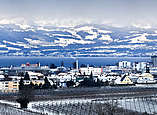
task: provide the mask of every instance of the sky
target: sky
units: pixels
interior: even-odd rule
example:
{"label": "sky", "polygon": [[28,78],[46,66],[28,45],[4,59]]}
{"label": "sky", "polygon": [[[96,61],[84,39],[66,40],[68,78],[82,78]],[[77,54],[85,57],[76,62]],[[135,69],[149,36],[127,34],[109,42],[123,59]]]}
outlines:
{"label": "sky", "polygon": [[69,24],[85,23],[104,24],[108,24],[120,26],[138,25],[149,26],[156,26],[157,24],[157,12],[156,14],[157,8],[157,0],[0,0],[0,16],[1,24],[4,20],[15,21],[19,21],[17,22],[21,23],[24,21],[28,23],[37,23],[44,24],[48,23],[55,24],[60,24],[64,25]]}

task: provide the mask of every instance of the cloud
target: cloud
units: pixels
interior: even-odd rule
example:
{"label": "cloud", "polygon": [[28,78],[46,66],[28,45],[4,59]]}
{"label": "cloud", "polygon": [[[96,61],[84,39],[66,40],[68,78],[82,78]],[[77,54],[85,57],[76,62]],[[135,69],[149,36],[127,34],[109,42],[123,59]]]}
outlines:
{"label": "cloud", "polygon": [[[25,22],[38,23],[43,24],[64,25],[73,25],[81,23],[91,23],[106,24],[110,24],[118,26],[125,26],[132,25],[132,23],[142,23],[138,20],[145,20],[144,23],[146,22],[151,25],[152,25],[156,24],[157,14],[156,15],[157,6],[156,8],[157,1],[153,0],[100,0],[1,0],[0,9],[0,14],[1,18],[5,19],[9,19],[11,20],[15,18],[24,18]],[[17,21],[21,24],[23,22]],[[5,23],[4,21],[3,19],[3,23]]]}

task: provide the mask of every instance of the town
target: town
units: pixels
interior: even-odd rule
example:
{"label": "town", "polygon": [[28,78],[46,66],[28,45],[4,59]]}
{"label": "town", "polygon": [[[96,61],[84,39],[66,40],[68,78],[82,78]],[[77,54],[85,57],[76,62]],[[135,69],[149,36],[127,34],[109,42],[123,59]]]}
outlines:
{"label": "town", "polygon": [[64,67],[64,62],[61,62],[61,64],[58,68],[56,65],[52,64],[49,66],[41,66],[40,63],[34,64],[30,64],[29,62],[25,64],[21,64],[21,66],[19,67],[1,67],[0,70],[0,91],[5,93],[12,92],[18,92],[21,87],[20,85],[33,87],[31,88],[36,89],[51,89],[64,88],[91,87],[113,86],[124,86],[135,85],[137,86],[151,84],[156,84],[157,82],[157,56],[151,56],[151,62],[137,62],[121,61],[116,65],[108,65],[100,67],[96,67],[93,65],[89,65],[81,64],[79,67],[79,62],[76,58],[76,62],[73,63],[73,67]]}

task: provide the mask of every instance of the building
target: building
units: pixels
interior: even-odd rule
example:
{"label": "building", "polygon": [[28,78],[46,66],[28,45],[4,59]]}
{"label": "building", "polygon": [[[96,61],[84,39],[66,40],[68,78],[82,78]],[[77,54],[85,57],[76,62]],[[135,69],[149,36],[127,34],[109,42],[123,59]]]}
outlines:
{"label": "building", "polygon": [[157,67],[157,56],[155,55],[153,56],[151,56],[152,65],[153,67]]}
{"label": "building", "polygon": [[45,83],[44,80],[30,80],[32,81],[28,80],[24,80],[24,85],[28,85],[32,82],[34,85],[38,85],[38,87],[41,83],[43,85]]}
{"label": "building", "polygon": [[51,74],[50,68],[47,66],[40,66],[40,63],[36,64],[35,64],[25,63],[27,64],[23,64],[19,67],[15,67],[11,66],[10,68],[0,68],[0,72],[1,71],[5,74],[9,75],[10,76],[17,76],[20,74],[18,73],[23,73],[24,72],[25,74],[26,71],[30,71],[44,74],[46,76],[49,74]]}
{"label": "building", "polygon": [[3,92],[17,92],[19,89],[19,81],[15,80],[17,81],[0,81],[0,90]]}
{"label": "building", "polygon": [[131,68],[131,62],[126,61],[122,61],[120,62],[119,62],[118,66],[119,64],[119,68]]}
{"label": "building", "polygon": [[30,79],[35,80],[39,79],[40,78],[44,78],[44,75],[42,73],[29,71],[28,72]]}
{"label": "building", "polygon": [[150,73],[154,75],[157,75],[157,67],[151,67],[150,69]]}
{"label": "building", "polygon": [[149,73],[145,73],[141,74],[137,80],[137,83],[142,84],[144,84],[149,83],[147,84],[152,83],[156,83],[156,80],[155,80],[153,75]]}
{"label": "building", "polygon": [[130,78],[128,77],[130,76],[124,75],[123,77],[119,77],[115,80],[115,84],[118,85],[133,85],[134,84]]}
{"label": "building", "polygon": [[40,63],[35,64],[31,64],[28,62],[25,64],[21,64],[21,67],[40,67]]}
{"label": "building", "polygon": [[94,75],[99,75],[103,73],[103,68],[99,67],[101,68],[97,67],[82,67],[81,66],[80,71],[82,75],[86,74],[84,75],[90,75],[92,71],[93,76]]}
{"label": "building", "polygon": [[103,69],[103,70],[105,73],[109,73],[113,71],[114,70],[118,70],[120,69],[116,66],[105,66]]}
{"label": "building", "polygon": [[146,66],[148,65],[147,62],[134,62],[133,65],[133,70],[144,72],[146,71]]}

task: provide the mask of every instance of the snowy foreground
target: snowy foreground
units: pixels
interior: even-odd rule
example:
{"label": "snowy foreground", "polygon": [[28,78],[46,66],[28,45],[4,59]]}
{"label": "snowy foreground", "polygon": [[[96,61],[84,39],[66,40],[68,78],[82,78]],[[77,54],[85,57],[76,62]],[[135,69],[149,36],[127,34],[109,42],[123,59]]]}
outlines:
{"label": "snowy foreground", "polygon": [[47,115],[68,115],[66,114],[73,115],[97,115],[105,113],[105,115],[109,115],[109,114],[113,113],[113,115],[118,115],[125,114],[129,115],[134,114],[139,114],[146,113],[150,115],[152,115],[157,114],[157,100],[156,96],[149,96],[145,97],[134,97],[128,98],[130,97],[116,98],[108,98],[88,99],[84,99],[86,98],[80,99],[67,99],[48,101],[43,101],[33,102],[29,103],[28,108],[29,109],[23,110],[24,109],[19,109],[19,104],[17,103],[0,100],[0,115],[36,115],[40,114]]}
{"label": "snowy foreground", "polygon": [[0,100],[0,115],[38,115],[41,113],[34,112],[29,110],[21,109],[19,107],[20,105],[18,103],[10,102],[2,100]]}
{"label": "snowy foreground", "polygon": [[[126,88],[122,87],[122,88],[117,87],[111,88],[109,87],[101,91],[107,92],[111,91],[111,93],[115,92],[116,95],[108,96],[103,94],[99,94],[97,93],[93,96],[87,97],[89,96],[81,96],[70,98],[58,98],[57,100],[53,99],[45,101],[38,101],[30,102],[27,109],[20,109],[20,105],[19,104],[15,102],[11,102],[3,100],[0,100],[0,115],[43,115],[94,115],[123,115],[142,115],[142,113],[146,113],[150,115],[156,115],[157,113],[157,97],[156,92],[152,93],[152,90],[148,88],[157,87],[153,85],[148,86],[142,85],[141,85],[139,86],[130,87]],[[142,89],[136,89],[136,87],[144,87],[143,91],[144,90],[145,93],[141,93],[139,96],[139,93]],[[128,95],[130,90],[133,94],[134,95]],[[137,90],[138,92],[134,92],[133,88]],[[155,90],[154,88],[153,91]]]}
{"label": "snowy foreground", "polygon": [[31,110],[36,111],[36,110],[49,115],[64,115],[68,114],[83,115],[96,115],[105,113],[105,115],[107,115],[111,113],[114,113],[114,115],[126,114],[130,115],[129,114],[137,113],[135,114],[144,113],[153,114],[157,114],[157,109],[156,111],[157,106],[157,102],[156,97],[139,97],[135,98],[128,98],[110,99],[98,99],[94,100],[88,99],[75,99],[71,100],[71,99],[62,100],[52,101],[48,101],[36,102],[30,103],[29,108]]}

